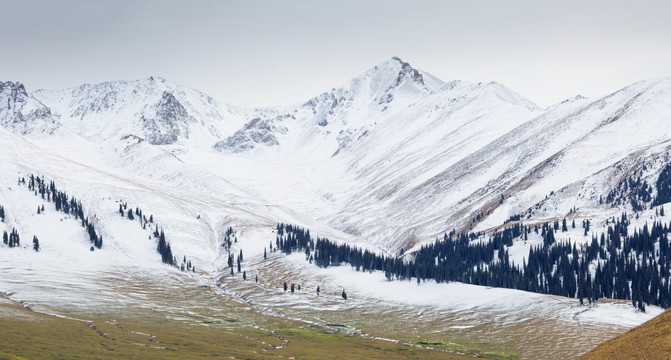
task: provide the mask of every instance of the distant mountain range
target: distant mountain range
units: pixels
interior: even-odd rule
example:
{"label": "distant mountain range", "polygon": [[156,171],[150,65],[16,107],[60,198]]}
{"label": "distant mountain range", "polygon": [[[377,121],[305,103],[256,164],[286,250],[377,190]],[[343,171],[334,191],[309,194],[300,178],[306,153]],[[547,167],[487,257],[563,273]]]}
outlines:
{"label": "distant mountain range", "polygon": [[[667,147],[671,138],[671,78],[641,81],[597,100],[576,97],[544,109],[498,83],[444,82],[394,56],[344,84],[297,105],[275,108],[239,108],[221,103],[200,92],[154,77],[132,81],[115,81],[60,90],[38,90],[29,94],[20,83],[0,83],[0,117],[0,124],[14,133],[36,137],[66,133],[94,143],[115,143],[132,136],[190,163],[178,154],[202,152],[223,163],[234,157],[236,162],[272,162],[272,173],[262,175],[277,179],[278,186],[259,186],[256,172],[237,171],[235,185],[273,204],[285,205],[335,230],[359,237],[391,252],[429,240],[449,230],[489,229],[516,215],[541,219],[567,216],[570,211],[586,217],[615,205],[602,201],[621,181],[635,172],[651,184],[668,158]],[[225,177],[215,168],[210,172]]]}

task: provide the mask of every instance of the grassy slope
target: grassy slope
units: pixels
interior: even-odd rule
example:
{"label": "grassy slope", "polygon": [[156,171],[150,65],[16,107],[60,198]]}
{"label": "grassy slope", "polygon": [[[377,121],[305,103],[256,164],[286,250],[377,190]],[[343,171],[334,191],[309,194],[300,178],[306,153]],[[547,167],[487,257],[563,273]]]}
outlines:
{"label": "grassy slope", "polygon": [[585,360],[641,359],[671,359],[671,308],[657,317],[612,339],[605,342],[595,348],[581,358]]}
{"label": "grassy slope", "polygon": [[279,319],[272,327],[273,331],[234,323],[197,323],[172,320],[146,313],[122,320],[96,319],[88,322],[52,316],[34,312],[7,301],[0,301],[0,359],[120,359],[206,359],[219,357],[257,359],[291,357],[304,359],[317,358],[342,359],[363,358],[408,359],[463,359],[468,357],[452,353],[439,352],[334,332],[322,328],[306,326]]}

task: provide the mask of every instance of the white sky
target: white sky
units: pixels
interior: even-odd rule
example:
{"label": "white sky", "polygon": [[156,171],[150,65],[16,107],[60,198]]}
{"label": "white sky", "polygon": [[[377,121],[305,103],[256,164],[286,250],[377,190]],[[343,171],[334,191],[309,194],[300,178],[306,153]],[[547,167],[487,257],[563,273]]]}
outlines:
{"label": "white sky", "polygon": [[515,1],[485,0],[397,1],[393,0],[285,1],[13,1],[0,0],[0,81],[20,81],[31,91],[40,88],[55,89],[111,80],[130,80],[154,75],[201,90],[220,101],[242,106],[285,105],[304,101],[346,81],[394,55],[444,80],[498,81],[544,107],[579,94],[591,97],[605,95],[638,80],[671,75],[671,1]]}

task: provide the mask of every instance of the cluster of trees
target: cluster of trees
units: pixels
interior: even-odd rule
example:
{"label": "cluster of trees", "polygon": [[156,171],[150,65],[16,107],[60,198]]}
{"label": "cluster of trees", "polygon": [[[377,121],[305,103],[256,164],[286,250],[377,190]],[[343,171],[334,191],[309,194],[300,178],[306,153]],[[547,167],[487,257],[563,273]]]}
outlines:
{"label": "cluster of trees", "polygon": [[[181,266],[177,266],[177,260],[172,251],[170,244],[166,239],[165,233],[163,229],[159,229],[159,225],[156,222],[153,234],[154,237],[157,241],[157,252],[161,255],[161,259],[163,263],[176,266],[183,270],[185,269],[186,257],[184,255],[184,261]],[[139,206],[134,209],[130,208],[127,203],[120,201],[118,211],[121,217],[124,217],[131,221],[135,221],[136,217],[143,229],[146,229],[147,224],[154,223],[153,213],[148,219]],[[188,269],[195,271],[195,266],[192,266],[190,260],[188,263]]]}
{"label": "cluster of trees", "polygon": [[[642,181],[640,176],[631,175],[618,183],[616,187],[609,192],[606,197],[605,202],[613,207],[628,204],[631,206],[632,210],[637,212],[648,208],[653,199],[652,197],[653,187],[644,180]],[[600,197],[600,203],[603,203],[603,199]]]}
{"label": "cluster of trees", "polygon": [[224,238],[221,246],[225,248],[229,253],[229,257],[230,256],[231,246],[233,242],[237,243],[237,237],[234,230],[231,226],[229,226],[224,234]]}
{"label": "cluster of trees", "polygon": [[[74,197],[70,197],[66,192],[58,190],[54,181],[46,182],[43,176],[41,177],[31,174],[27,182],[28,190],[33,191],[36,196],[40,196],[43,200],[53,203],[56,210],[72,216],[76,219],[80,220],[83,228],[85,228],[89,236],[89,239],[92,244],[91,251],[95,248],[102,249],[103,241],[102,236],[97,233],[93,222],[90,222],[88,217],[84,216],[84,210],[81,202]],[[39,251],[39,241],[35,236],[34,241],[34,249]],[[45,212],[44,204],[37,210],[38,214]],[[25,177],[18,180],[19,185],[26,184]]]}
{"label": "cluster of trees", "polygon": [[195,272],[195,265],[194,267],[189,259],[188,261],[185,255],[183,258],[183,261],[180,267],[180,270],[183,271],[191,271]]}
{"label": "cluster of trees", "polygon": [[3,233],[3,242],[4,244],[9,246],[10,247],[18,247],[20,244],[20,237],[17,230],[13,227],[11,233],[8,234],[5,230]]}
{"label": "cluster of trees", "polygon": [[[607,195],[605,199],[605,204],[611,204],[613,207],[621,205],[630,205],[633,211],[637,212],[667,203],[671,201],[671,162],[663,167],[655,183],[656,194],[653,199],[653,186],[647,183],[647,181],[641,179],[644,170],[646,170],[645,166],[636,172],[618,183]],[[600,203],[604,203],[604,199],[600,198]]]}
{"label": "cluster of trees", "polygon": [[666,203],[671,202],[671,164],[667,164],[660,173],[656,182],[656,186],[657,192],[656,196],[652,204],[653,206],[657,206]]}
{"label": "cluster of trees", "polygon": [[[384,271],[387,279],[409,280],[416,277],[418,283],[431,279],[437,282],[458,281],[471,284],[518,289],[522,290],[577,298],[591,302],[603,297],[632,300],[633,304],[643,311],[646,303],[666,307],[671,305],[670,280],[671,260],[671,246],[669,242],[670,225],[658,221],[628,234],[630,222],[624,212],[621,217],[609,219],[607,230],[598,237],[594,235],[589,243],[582,246],[576,246],[575,242],[557,242],[555,236],[556,231],[567,231],[568,225],[566,221],[530,226],[517,223],[496,232],[486,241],[473,241],[484,236],[480,233],[445,234],[442,240],[421,247],[414,255],[414,259],[405,260],[400,257],[383,256],[345,244],[338,244],[322,238],[313,239],[307,230],[292,225],[278,224],[276,242],[277,248],[287,254],[298,251],[306,252],[306,259],[321,267],[336,266],[346,262],[358,271]],[[532,231],[544,238],[542,244],[530,247],[529,254],[521,265],[510,262],[508,249],[516,241],[526,241]],[[589,221],[583,221],[583,228],[589,229]],[[570,225],[575,229],[575,221]]]}
{"label": "cluster of trees", "polygon": [[[241,248],[238,254],[237,254],[235,258],[235,263],[233,254],[232,254],[229,249],[227,265],[230,269],[231,275],[234,275],[235,273],[234,269],[237,267],[237,273],[240,273],[242,271],[241,267],[244,259],[242,250]],[[244,277],[246,278],[246,273],[244,273]]]}
{"label": "cluster of trees", "polygon": [[154,222],[153,218],[153,214],[150,214],[150,216],[148,219],[144,214],[143,216],[142,210],[137,207],[133,212],[132,208],[128,209],[127,203],[121,203],[120,201],[119,208],[119,212],[122,217],[126,216],[129,220],[134,221],[136,216],[138,218],[143,229],[146,229],[147,224]]}
{"label": "cluster of trees", "polygon": [[[157,250],[161,256],[162,262],[168,264],[173,265],[175,262],[170,245],[166,240],[164,231],[161,229],[160,233],[158,236],[158,241]],[[155,233],[158,232],[158,224],[157,228]]]}

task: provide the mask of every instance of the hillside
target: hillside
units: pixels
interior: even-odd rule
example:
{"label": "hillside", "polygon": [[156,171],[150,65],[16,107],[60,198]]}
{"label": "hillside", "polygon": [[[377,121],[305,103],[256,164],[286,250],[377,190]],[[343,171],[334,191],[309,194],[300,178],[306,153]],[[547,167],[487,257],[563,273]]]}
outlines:
{"label": "hillside", "polygon": [[589,360],[614,359],[634,359],[639,358],[652,359],[669,359],[671,356],[671,311],[668,310],[657,317],[639,326],[601,344],[586,354],[580,359]]}

